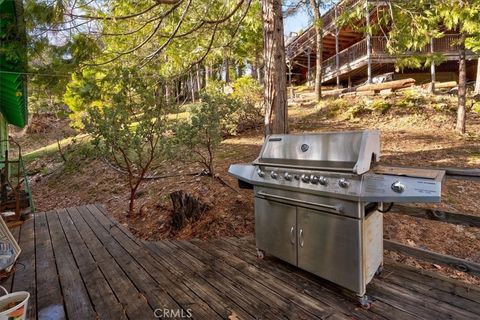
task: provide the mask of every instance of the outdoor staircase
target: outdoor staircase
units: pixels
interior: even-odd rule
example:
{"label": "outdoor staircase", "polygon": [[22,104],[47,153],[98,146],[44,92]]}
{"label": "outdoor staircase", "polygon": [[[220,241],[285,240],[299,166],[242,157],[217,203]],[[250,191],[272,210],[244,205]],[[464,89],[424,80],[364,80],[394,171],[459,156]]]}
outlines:
{"label": "outdoor staircase", "polygon": [[[316,104],[316,102],[314,88],[309,88],[305,90],[299,91],[294,88],[296,87],[293,87],[293,88],[289,90],[289,94],[288,99],[289,104],[304,106],[312,106]],[[293,92],[293,97],[292,95]]]}

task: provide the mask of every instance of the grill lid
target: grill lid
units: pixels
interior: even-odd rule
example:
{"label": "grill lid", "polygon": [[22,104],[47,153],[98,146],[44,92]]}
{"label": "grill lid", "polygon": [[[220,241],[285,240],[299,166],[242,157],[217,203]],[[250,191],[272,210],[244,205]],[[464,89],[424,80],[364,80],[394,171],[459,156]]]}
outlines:
{"label": "grill lid", "polygon": [[305,169],[343,171],[361,174],[369,171],[370,167],[372,161],[378,161],[380,157],[380,134],[378,130],[364,130],[362,131],[338,132],[331,132],[312,134],[280,134],[267,136],[259,157],[254,162],[254,164],[263,165],[268,165],[280,167],[291,167]]}

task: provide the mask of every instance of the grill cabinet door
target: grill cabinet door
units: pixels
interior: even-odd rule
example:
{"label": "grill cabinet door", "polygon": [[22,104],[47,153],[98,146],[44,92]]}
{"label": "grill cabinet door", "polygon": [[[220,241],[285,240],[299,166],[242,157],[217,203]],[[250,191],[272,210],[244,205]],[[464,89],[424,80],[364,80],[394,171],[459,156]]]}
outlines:
{"label": "grill cabinet door", "polygon": [[255,198],[255,228],[256,244],[257,248],[264,250],[265,252],[292,264],[296,265],[297,261],[296,234],[296,207],[283,204],[274,201],[257,198]]}
{"label": "grill cabinet door", "polygon": [[361,224],[360,220],[314,210],[311,210],[299,207],[297,219],[298,223],[297,229],[298,249],[298,267],[313,273],[325,279],[329,280],[353,291],[358,292],[362,292],[361,263],[361,241],[360,237],[361,233]]}

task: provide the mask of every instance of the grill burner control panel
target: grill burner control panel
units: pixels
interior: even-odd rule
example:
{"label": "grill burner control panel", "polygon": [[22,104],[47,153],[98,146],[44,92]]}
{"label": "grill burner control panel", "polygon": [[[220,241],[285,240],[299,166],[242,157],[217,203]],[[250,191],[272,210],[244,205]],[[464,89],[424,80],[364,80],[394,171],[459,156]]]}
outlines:
{"label": "grill burner control panel", "polygon": [[376,202],[439,202],[441,194],[441,178],[426,175],[420,168],[406,174],[401,167],[399,173],[389,167],[387,172],[377,173],[372,170],[362,175],[338,172],[285,169],[257,166],[259,165],[231,165],[229,172],[235,176],[239,177],[251,184],[290,189],[301,190],[308,193],[313,193],[321,195],[332,194],[348,199]]}

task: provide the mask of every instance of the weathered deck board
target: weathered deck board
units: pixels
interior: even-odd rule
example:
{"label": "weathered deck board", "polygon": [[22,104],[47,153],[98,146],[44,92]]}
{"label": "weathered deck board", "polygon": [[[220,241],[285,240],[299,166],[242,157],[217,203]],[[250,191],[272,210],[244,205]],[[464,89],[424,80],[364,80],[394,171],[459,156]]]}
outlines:
{"label": "weathered deck board", "polygon": [[[10,290],[13,291],[17,291],[24,290],[30,292],[30,299],[34,301],[36,300],[35,291],[36,293],[36,285],[35,254],[34,229],[34,220],[29,220],[24,223],[19,234],[18,242],[20,247],[21,247],[22,253],[19,257],[15,270],[16,270],[13,276],[11,277],[13,284]],[[36,303],[30,303],[28,306],[28,312],[31,314],[36,314]],[[20,231],[20,227],[16,229]]]}
{"label": "weathered deck board", "polygon": [[122,269],[113,258],[83,219],[79,211],[86,209],[82,207],[80,208],[69,208],[68,211],[70,217],[77,228],[82,238],[108,283],[125,311],[126,315],[131,319],[142,319],[151,315],[153,311],[147,303],[146,299],[137,289],[134,283],[130,281],[128,277]]}
{"label": "weathered deck board", "polygon": [[85,318],[87,319],[95,317],[95,313],[90,302],[90,299],[84,284],[71,250],[60,223],[58,215],[65,215],[67,211],[63,210],[65,212],[48,212],[46,216],[50,231],[52,245],[63,295],[64,302],[66,309],[68,318],[75,319]]}
{"label": "weathered deck board", "polygon": [[[284,315],[290,318],[298,314],[305,313],[305,319],[313,317],[326,318],[334,314],[341,315],[336,310],[320,300],[315,299],[294,289],[284,282],[276,280],[268,273],[258,268],[252,268],[250,264],[246,263],[233,255],[214,246],[203,242],[196,242],[195,245],[205,251],[204,258],[207,261],[213,261],[216,265],[221,261],[224,268],[229,270],[231,274],[239,273],[238,277],[249,279],[253,283],[255,283],[255,287],[261,295],[269,298],[271,304],[275,305],[279,305],[281,309],[289,308],[293,311]],[[193,254],[195,249],[190,242],[182,241],[177,243],[186,248]]]}
{"label": "weathered deck board", "polygon": [[[173,281],[175,277],[166,270],[160,267],[158,263],[154,260],[149,252],[145,250],[145,247],[139,245],[133,241],[120,229],[115,225],[112,226],[109,220],[94,206],[88,206],[90,212],[112,237],[129,253],[136,253],[131,256],[131,260],[135,260],[152,279],[152,283],[155,289],[153,290],[161,290],[164,300],[154,302],[157,307],[161,306],[172,309],[180,307],[185,310],[189,309],[196,309],[198,317],[206,319],[214,319],[221,317],[204,302],[200,299],[187,287],[182,287],[178,286],[178,282]],[[155,291],[155,297],[160,299],[159,292]],[[150,295],[146,292],[148,297]]]}
{"label": "weathered deck board", "polygon": [[[77,262],[79,271],[84,281],[94,308],[100,319],[126,319],[126,315],[122,307],[101,271],[92,255],[83,241],[74,223],[67,212],[58,215],[59,218],[74,257]],[[69,209],[75,214],[78,214],[78,211]]]}
{"label": "weathered deck board", "polygon": [[[66,314],[63,300],[63,296],[59,280],[59,277],[54,254],[50,236],[50,232],[46,217],[46,213],[40,213],[35,216],[34,222],[35,224],[35,258],[36,262],[35,266],[36,270],[36,306],[38,319],[49,319],[53,318],[60,319],[66,319]],[[29,303],[34,303],[33,298]]]}
{"label": "weathered deck board", "polygon": [[252,238],[232,238],[207,241],[194,240],[190,241],[167,240],[155,242],[144,242],[136,238],[120,224],[111,218],[102,206],[89,205],[37,214],[15,231],[22,249],[16,272],[1,284],[16,290],[28,290],[31,294],[29,319],[153,319],[155,308],[159,312],[191,312],[195,319],[260,319],[469,319],[480,318],[480,289],[430,272],[421,271],[393,262],[387,262],[384,273],[372,281],[366,292],[376,300],[370,310],[360,309],[350,295],[336,285],[294,267],[275,258],[257,259]]}

